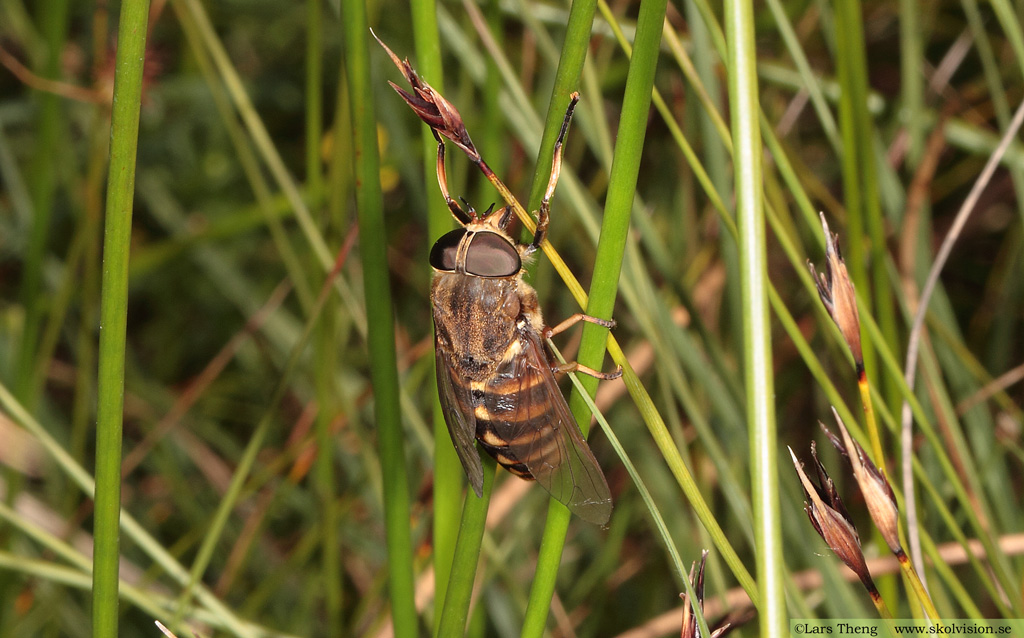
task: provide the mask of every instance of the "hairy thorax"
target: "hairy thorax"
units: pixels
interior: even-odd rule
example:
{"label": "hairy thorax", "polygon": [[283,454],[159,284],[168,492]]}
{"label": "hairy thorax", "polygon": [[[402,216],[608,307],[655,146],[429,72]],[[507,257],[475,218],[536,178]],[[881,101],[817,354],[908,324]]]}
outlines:
{"label": "hairy thorax", "polygon": [[435,273],[432,285],[433,315],[438,340],[450,354],[453,363],[465,377],[475,380],[484,380],[494,375],[502,363],[515,356],[522,329],[527,324],[539,327],[541,322],[535,291],[518,277],[500,279],[475,277],[456,273]]}

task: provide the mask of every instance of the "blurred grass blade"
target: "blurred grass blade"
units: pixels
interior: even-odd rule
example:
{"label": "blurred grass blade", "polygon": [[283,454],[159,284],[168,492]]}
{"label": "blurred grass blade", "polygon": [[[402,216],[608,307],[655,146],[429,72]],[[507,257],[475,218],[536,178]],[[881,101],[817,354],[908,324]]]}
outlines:
{"label": "blurred grass blade", "polygon": [[[340,635],[344,630],[342,618],[343,602],[343,588],[335,466],[336,458],[332,424],[339,410],[335,377],[339,361],[339,351],[337,339],[337,315],[341,304],[334,295],[325,300],[319,318],[315,341],[316,376],[315,380],[318,409],[315,422],[317,450],[313,478],[321,514],[319,522],[322,532],[322,557],[323,601],[328,635]],[[323,28],[324,15],[322,0],[306,0],[306,30],[307,36],[305,98],[306,107],[305,140],[307,195],[312,205],[317,205],[325,240],[340,234],[340,220],[327,210],[323,176],[324,172],[321,144],[324,135],[323,124],[324,63]],[[318,271],[318,265],[312,257],[312,272]]]}
{"label": "blurred grass blade", "polygon": [[128,291],[128,267],[142,87],[147,32],[148,0],[123,3],[121,10],[117,53],[104,238],[99,351],[98,406],[96,433],[96,466],[92,624],[94,638],[115,638],[118,634],[118,574],[120,543],[119,524],[124,381]]}
{"label": "blurred grass blade", "polygon": [[[42,291],[43,271],[48,241],[52,230],[52,210],[54,205],[59,173],[56,169],[62,148],[62,137],[66,135],[67,117],[63,111],[63,101],[60,96],[47,92],[38,92],[38,128],[34,152],[27,176],[31,197],[32,223],[20,292],[21,302],[25,310],[24,330],[19,345],[15,393],[30,409],[34,409],[42,385],[35,370],[45,367],[46,362],[36,358],[42,353],[37,351],[47,297]],[[52,0],[41,4],[39,15],[45,48],[41,61],[39,76],[58,80],[61,72],[61,56],[69,26],[69,0]]]}
{"label": "blurred grass blade", "polygon": [[412,638],[418,634],[414,596],[409,491],[401,416],[393,314],[386,246],[387,234],[384,223],[373,87],[370,72],[368,41],[370,34],[363,0],[342,2],[342,22],[344,33],[344,62],[347,74],[352,124],[351,130],[355,160],[356,194],[364,284],[370,360],[370,375],[374,396],[374,411],[384,489],[384,503],[391,611],[396,637]]}

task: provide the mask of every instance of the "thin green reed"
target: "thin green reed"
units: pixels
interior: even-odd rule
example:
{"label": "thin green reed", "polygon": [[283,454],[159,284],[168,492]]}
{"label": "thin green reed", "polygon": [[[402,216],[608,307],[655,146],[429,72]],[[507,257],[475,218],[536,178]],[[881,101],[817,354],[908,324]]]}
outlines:
{"label": "thin green reed", "polygon": [[[592,282],[586,312],[594,317],[611,318],[614,306],[644,142],[667,0],[648,0],[640,6],[634,50],[630,62],[618,132]],[[558,568],[570,517],[569,511],[559,503],[552,501],[542,539],[537,568],[522,631],[523,637],[540,637],[543,633],[555,586]],[[604,358],[607,329],[588,323],[584,327],[578,358],[581,364],[594,368],[601,368]],[[584,399],[574,391],[569,405],[586,435],[590,413]],[[580,381],[591,396],[596,391],[597,379],[586,377]],[[587,40],[584,36],[577,43],[585,47]]]}
{"label": "thin green reed", "polygon": [[305,160],[307,196],[312,205],[318,205],[323,199],[323,168],[320,151],[320,143],[323,131],[323,111],[322,107],[323,91],[323,29],[322,0],[307,0],[306,58],[305,97]]}
{"label": "thin green reed", "polygon": [[97,638],[115,638],[118,634],[118,588],[121,457],[128,286],[128,265],[134,192],[135,168],[149,5],[148,0],[139,0],[122,4],[119,26],[111,131],[110,162],[108,175],[101,297],[101,328],[99,344],[98,403],[96,443],[93,592],[93,636]]}
{"label": "thin green reed", "polygon": [[[432,376],[429,383],[432,400],[432,412],[434,439],[433,559],[435,584],[434,613],[434,628],[438,627],[447,590],[459,529],[459,512],[462,493],[462,467],[450,438],[436,390],[436,380]],[[418,0],[410,3],[417,69],[422,78],[442,94],[444,89],[440,38],[437,21],[437,9],[435,0]],[[421,128],[424,175],[427,197],[424,203],[427,213],[428,245],[454,226],[452,215],[436,187],[436,166],[437,142],[427,128]]]}
{"label": "thin green reed", "polygon": [[729,55],[728,79],[730,104],[743,312],[744,373],[746,386],[746,408],[749,432],[751,471],[759,600],[760,635],[764,637],[785,635],[787,628],[786,604],[783,586],[782,527],[780,518],[777,449],[768,290],[765,224],[763,203],[761,158],[763,149],[760,132],[758,90],[752,5],[741,0],[728,0],[725,6],[724,18]]}
{"label": "thin green reed", "polygon": [[374,395],[374,410],[384,490],[384,503],[391,609],[395,633],[398,638],[413,638],[417,633],[410,521],[410,500],[401,417],[395,344],[393,310],[386,255],[386,233],[383,216],[383,202],[380,181],[373,85],[370,71],[369,48],[369,29],[364,1],[343,1],[341,15],[344,34],[344,62],[347,73],[356,177],[356,195],[368,330],[368,344],[371,366],[370,374]]}

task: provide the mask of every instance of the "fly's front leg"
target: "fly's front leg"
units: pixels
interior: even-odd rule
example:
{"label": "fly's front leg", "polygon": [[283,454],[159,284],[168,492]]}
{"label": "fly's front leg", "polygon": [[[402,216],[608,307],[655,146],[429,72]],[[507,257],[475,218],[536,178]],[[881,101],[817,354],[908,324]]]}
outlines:
{"label": "fly's front leg", "polygon": [[[592,323],[607,328],[614,328],[617,323],[613,320],[608,320],[580,313],[576,313],[554,327],[544,327],[543,332],[545,339],[549,338],[562,332],[581,321]],[[552,369],[557,372],[580,372],[602,380],[612,380],[622,376],[622,366],[617,366],[616,370],[610,373],[601,372],[575,362],[571,362],[554,366]]]}
{"label": "fly's front leg", "polygon": [[436,130],[430,129],[438,143],[436,171],[439,187],[452,214],[461,225],[466,225],[472,221],[470,214],[467,214],[450,196],[447,182],[445,162],[445,146],[443,141],[439,136]]}
{"label": "fly's front leg", "polygon": [[553,195],[559,177],[564,139],[575,107],[579,99],[579,92],[574,92],[570,97],[570,102],[567,108],[560,131],[555,144],[551,171],[547,187],[538,212],[538,220],[533,240],[527,249],[527,254],[530,254],[538,249],[545,236],[549,224],[550,206],[550,200]]}

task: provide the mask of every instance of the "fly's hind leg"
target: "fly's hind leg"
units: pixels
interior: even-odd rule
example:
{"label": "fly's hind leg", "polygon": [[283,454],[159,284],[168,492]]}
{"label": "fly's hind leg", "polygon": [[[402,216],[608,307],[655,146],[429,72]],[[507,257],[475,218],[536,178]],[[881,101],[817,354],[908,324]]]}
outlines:
{"label": "fly's hind leg", "polygon": [[563,142],[575,107],[579,99],[579,92],[574,92],[570,97],[570,102],[568,106],[555,144],[551,171],[547,187],[538,212],[538,220],[533,239],[527,248],[527,254],[531,254],[538,249],[544,238],[549,224],[550,200],[553,195],[559,176],[562,157]]}
{"label": "fly's hind leg", "polygon": [[[615,320],[607,320],[581,313],[576,313],[554,327],[544,327],[543,334],[545,338],[549,338],[564,331],[581,321],[596,324],[610,329],[616,326]],[[614,372],[609,373],[601,372],[575,362],[571,362],[554,366],[552,369],[557,372],[579,372],[603,380],[612,380],[622,376],[622,369],[619,365]]]}

